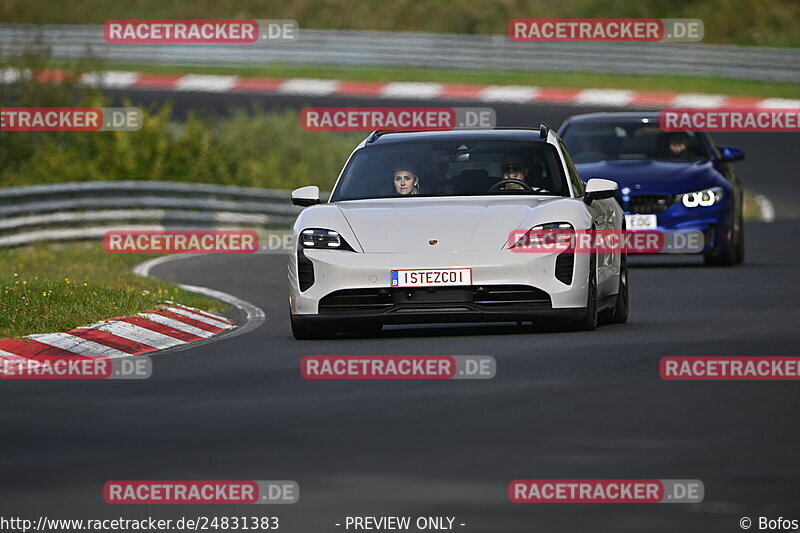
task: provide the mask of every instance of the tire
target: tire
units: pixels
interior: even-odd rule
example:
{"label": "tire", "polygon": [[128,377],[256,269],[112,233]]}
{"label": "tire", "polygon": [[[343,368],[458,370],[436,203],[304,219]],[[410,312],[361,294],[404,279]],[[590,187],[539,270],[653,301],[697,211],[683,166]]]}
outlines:
{"label": "tire", "polygon": [[586,311],[584,317],[575,323],[575,330],[580,331],[592,331],[596,329],[598,321],[597,302],[596,260],[594,252],[590,259],[589,287],[588,290]]}
{"label": "tire", "polygon": [[745,254],[745,238],[744,223],[742,218],[742,221],[736,244],[736,256],[735,260],[736,264],[741,264],[744,262]]}
{"label": "tire", "polygon": [[704,264],[707,266],[732,266],[736,264],[737,254],[737,240],[739,240],[739,232],[735,232],[735,224],[733,220],[729,226],[732,228],[730,237],[724,252],[704,254]]}
{"label": "tire", "polygon": [[620,278],[620,282],[615,305],[610,309],[606,310],[601,313],[600,317],[604,323],[614,323],[619,324],[626,323],[628,319],[629,305],[628,273],[627,260],[627,254],[621,255]]}
{"label": "tire", "polygon": [[297,340],[316,340],[332,338],[336,336],[337,332],[335,329],[325,326],[316,326],[312,328],[299,324],[291,316],[291,328],[293,336]]}

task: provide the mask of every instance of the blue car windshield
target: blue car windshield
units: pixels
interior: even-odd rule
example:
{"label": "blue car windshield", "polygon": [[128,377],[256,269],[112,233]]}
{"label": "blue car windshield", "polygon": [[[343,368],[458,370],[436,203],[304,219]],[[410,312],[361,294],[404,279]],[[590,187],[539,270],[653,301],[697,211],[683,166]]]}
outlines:
{"label": "blue car windshield", "polygon": [[577,164],[608,160],[691,160],[708,158],[707,149],[700,135],[694,132],[666,132],[660,129],[657,122],[645,122],[639,120],[610,122],[592,121],[580,122],[569,125],[562,136],[573,162]]}
{"label": "blue car windshield", "polygon": [[331,197],[331,201],[418,196],[512,195],[518,194],[566,196],[570,193],[558,153],[552,145],[542,142],[520,142],[452,139],[445,142],[408,142],[366,146],[355,153],[349,162]]}

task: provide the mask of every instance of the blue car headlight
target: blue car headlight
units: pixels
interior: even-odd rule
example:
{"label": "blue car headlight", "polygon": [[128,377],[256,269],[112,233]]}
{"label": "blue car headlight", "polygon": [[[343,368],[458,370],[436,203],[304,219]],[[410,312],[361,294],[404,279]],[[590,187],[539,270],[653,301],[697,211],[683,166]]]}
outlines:
{"label": "blue car headlight", "polygon": [[675,200],[681,202],[686,208],[705,207],[709,207],[721,202],[724,197],[724,191],[722,187],[713,187],[708,189],[677,195]]}

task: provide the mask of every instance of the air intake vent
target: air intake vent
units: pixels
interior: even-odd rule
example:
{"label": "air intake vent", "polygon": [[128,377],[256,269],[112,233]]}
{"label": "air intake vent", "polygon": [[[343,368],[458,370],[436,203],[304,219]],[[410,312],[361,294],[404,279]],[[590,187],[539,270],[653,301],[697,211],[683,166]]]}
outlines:
{"label": "air intake vent", "polygon": [[298,281],[300,290],[304,291],[310,288],[315,282],[313,262],[305,256],[303,250],[299,250],[297,256]]}
{"label": "air intake vent", "polygon": [[556,278],[563,283],[568,285],[572,283],[574,266],[574,262],[575,255],[571,252],[565,252],[558,255],[556,260],[555,275]]}

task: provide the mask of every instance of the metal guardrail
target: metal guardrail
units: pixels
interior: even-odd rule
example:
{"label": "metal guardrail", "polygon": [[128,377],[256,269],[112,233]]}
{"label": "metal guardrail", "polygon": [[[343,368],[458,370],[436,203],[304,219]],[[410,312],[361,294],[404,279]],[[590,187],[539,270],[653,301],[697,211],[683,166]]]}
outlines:
{"label": "metal guardrail", "polygon": [[273,41],[268,45],[246,44],[110,44],[104,41],[101,25],[30,25],[0,24],[0,57],[15,55],[39,37],[50,44],[54,58],[78,58],[90,53],[97,58],[117,62],[131,62],[188,66],[262,66],[274,63],[293,64],[352,66],[399,66],[474,69],[592,72],[626,74],[668,74],[718,76],[739,79],[800,83],[800,49],[700,44],[656,43],[515,43],[502,35],[472,35],[366,31],[300,29],[299,37],[293,41]]}
{"label": "metal guardrail", "polygon": [[0,248],[41,241],[101,238],[108,230],[225,229],[258,229],[290,227],[301,209],[290,204],[290,191],[204,184],[136,181],[117,181],[113,182],[81,182],[0,189]]}

